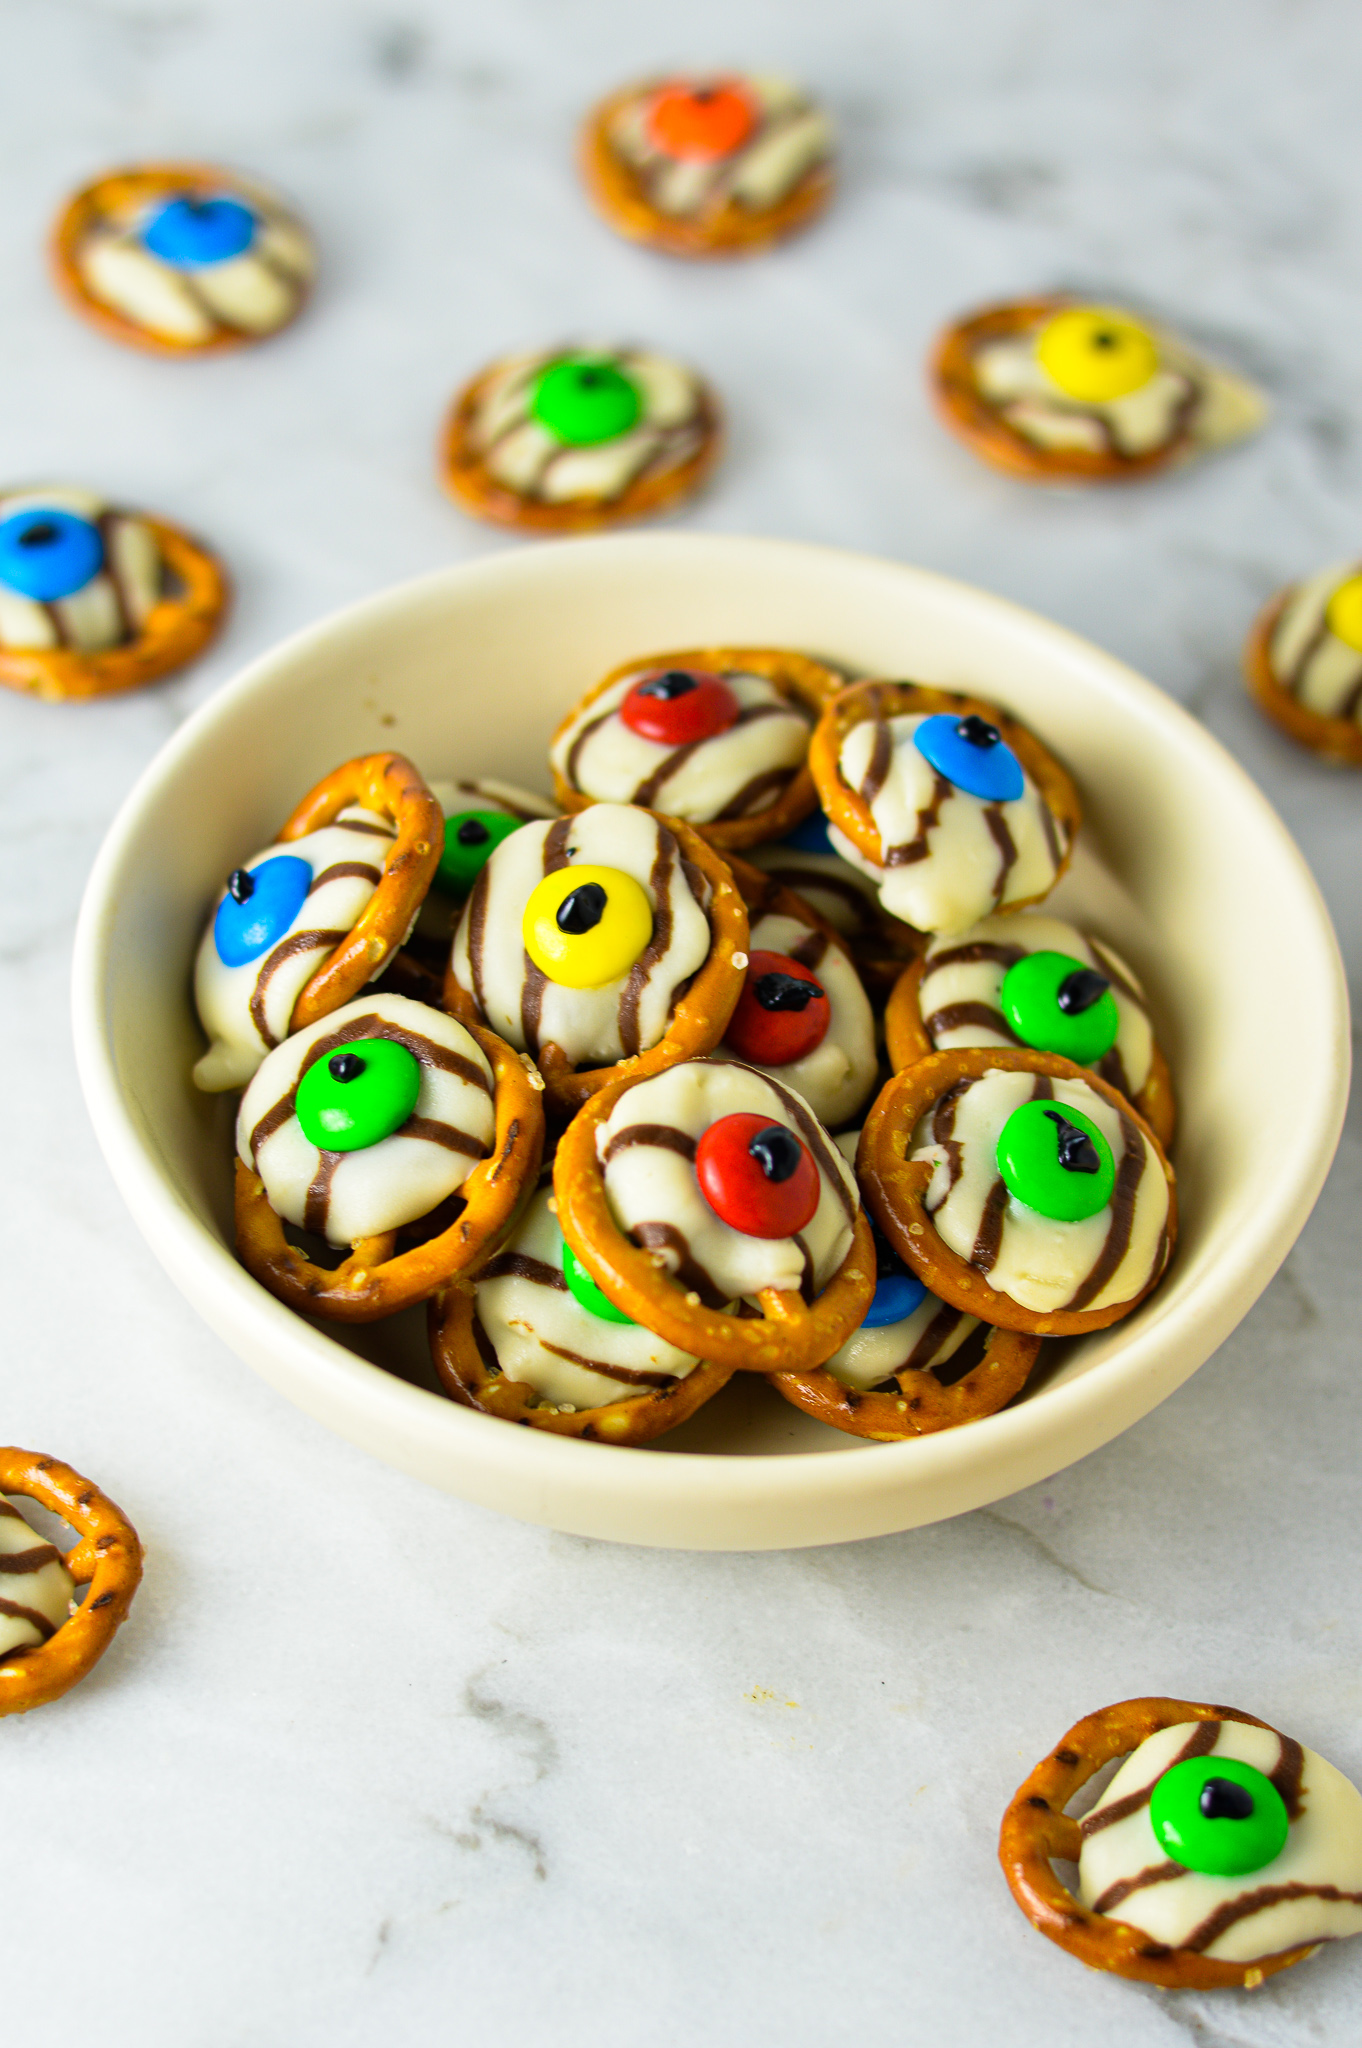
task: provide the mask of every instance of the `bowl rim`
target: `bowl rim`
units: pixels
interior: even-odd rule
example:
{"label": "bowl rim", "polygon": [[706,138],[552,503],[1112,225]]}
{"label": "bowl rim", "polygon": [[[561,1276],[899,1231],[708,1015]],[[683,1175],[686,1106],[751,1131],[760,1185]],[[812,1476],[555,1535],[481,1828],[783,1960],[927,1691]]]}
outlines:
{"label": "bowl rim", "polygon": [[[807,542],[714,534],[672,533],[575,538],[492,554],[409,579],[330,613],[259,654],[171,733],[124,798],[96,855],[83,896],[72,952],[72,1021],[78,1074],[99,1145],[135,1221],[172,1278],[226,1343],[297,1403],[360,1445],[400,1438],[410,1449],[399,1462],[437,1486],[497,1505],[509,1481],[527,1502],[509,1512],[573,1531],[631,1541],[688,1548],[788,1547],[886,1533],[979,1507],[1047,1477],[1120,1434],[1192,1375],[1248,1310],[1295,1242],[1329,1172],[1347,1104],[1351,1043],[1345,971],[1323,897],[1300,851],[1268,799],[1224,746],[1174,698],[1081,635],[963,581],[888,558]],[[505,1423],[460,1407],[349,1352],[262,1290],[194,1210],[156,1150],[153,1132],[121,1088],[107,1019],[112,907],[143,812],[163,795],[204,739],[304,655],[310,659],[449,591],[522,582],[528,563],[568,563],[585,555],[639,562],[683,561],[692,575],[711,559],[859,569],[967,606],[1009,631],[1079,659],[1094,681],[1163,728],[1219,778],[1233,779],[1296,888],[1332,999],[1315,1020],[1323,1056],[1305,1065],[1293,1172],[1283,1173],[1277,1203],[1258,1210],[1236,1244],[1231,1274],[1221,1259],[1177,1306],[1194,1328],[1186,1345],[1169,1344],[1157,1294],[1121,1352],[1039,1396],[960,1429],[894,1444],[846,1446],[870,1456],[801,1451],[748,1454],[589,1444]],[[633,1529],[630,1508],[646,1490],[660,1530],[717,1516],[713,1534],[650,1534]],[[764,1539],[747,1525],[798,1499],[809,1533]],[[441,1468],[452,1452],[455,1465],[480,1468],[486,1484],[450,1480]],[[575,1511],[569,1503],[586,1494],[599,1505]]]}

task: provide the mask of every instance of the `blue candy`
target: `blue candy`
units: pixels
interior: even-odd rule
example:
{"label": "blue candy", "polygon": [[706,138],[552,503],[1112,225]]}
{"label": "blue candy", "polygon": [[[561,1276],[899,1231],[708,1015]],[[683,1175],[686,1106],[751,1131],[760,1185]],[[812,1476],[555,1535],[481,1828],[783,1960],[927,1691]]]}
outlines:
{"label": "blue candy", "polygon": [[64,509],[34,507],[15,513],[0,523],[0,583],[25,597],[46,603],[75,594],[100,572],[104,561],[104,545],[97,527],[88,520]]}
{"label": "blue candy", "polygon": [[905,1271],[887,1275],[878,1280],[872,1302],[864,1317],[862,1328],[881,1328],[904,1320],[920,1306],[928,1292],[921,1279]]}
{"label": "blue candy", "polygon": [[815,810],[790,832],[781,843],[799,851],[811,854],[835,854],[836,850],[832,844],[828,832],[828,822],[821,810]]}
{"label": "blue candy", "polygon": [[964,792],[988,802],[1010,802],[1022,797],[1024,785],[1021,763],[995,727],[975,715],[960,718],[944,713],[926,717],[913,733],[915,745],[931,766],[942,776]]}
{"label": "blue candy", "polygon": [[312,887],[313,870],[307,861],[298,856],[281,855],[270,858],[252,870],[236,870],[214,917],[214,941],[219,957],[228,968],[244,965],[261,956],[291,929]]}
{"label": "blue candy", "polygon": [[250,209],[233,198],[217,197],[204,199],[182,195],[161,206],[142,227],[142,239],[149,252],[178,269],[198,269],[220,263],[240,255],[251,245],[257,231],[257,219]]}

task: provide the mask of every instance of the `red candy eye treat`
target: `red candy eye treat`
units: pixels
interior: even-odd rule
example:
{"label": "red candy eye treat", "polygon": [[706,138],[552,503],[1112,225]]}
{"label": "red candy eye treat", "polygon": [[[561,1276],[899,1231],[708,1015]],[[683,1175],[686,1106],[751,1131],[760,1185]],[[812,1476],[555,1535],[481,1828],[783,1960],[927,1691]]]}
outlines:
{"label": "red candy eye treat", "polygon": [[755,114],[747,95],[733,86],[692,87],[675,86],[661,90],[653,104],[648,122],[650,142],[664,154],[678,159],[715,160],[740,148],[754,130]]}
{"label": "red candy eye treat", "polygon": [[810,1152],[790,1130],[755,1113],[735,1113],[720,1119],[706,1130],[697,1144],[695,1166],[701,1192],[716,1215],[732,1228],[752,1237],[775,1239],[794,1235],[810,1221],[819,1205],[820,1190],[818,1171]]}
{"label": "red candy eye treat", "polygon": [[744,987],[724,1037],[726,1045],[743,1059],[764,1066],[780,1066],[796,1061],[816,1049],[826,1036],[830,1021],[830,1003],[822,986],[812,973],[790,956],[759,949],[751,952]]}
{"label": "red candy eye treat", "polygon": [[707,672],[675,669],[654,672],[640,678],[630,689],[620,705],[620,715],[625,725],[640,737],[671,747],[691,744],[723,734],[737,722],[741,708],[735,694],[721,676]]}

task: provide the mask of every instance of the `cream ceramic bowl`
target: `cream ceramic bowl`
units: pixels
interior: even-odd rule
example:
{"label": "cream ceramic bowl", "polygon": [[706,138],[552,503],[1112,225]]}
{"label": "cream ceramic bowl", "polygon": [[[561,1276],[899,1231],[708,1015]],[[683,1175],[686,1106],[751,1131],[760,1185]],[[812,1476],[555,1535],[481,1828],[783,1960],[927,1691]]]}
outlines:
{"label": "cream ceramic bowl", "polygon": [[[1345,1106],[1349,1053],[1346,995],[1336,943],[1316,886],[1283,826],[1242,770],[1176,702],[1092,646],[1000,600],[912,567],[784,542],[667,535],[551,543],[442,572],[351,608],[264,656],[178,730],[123,805],[91,874],[75,945],[74,1024],[81,1079],[103,1151],[135,1218],[172,1278],[238,1356],[327,1426],[409,1473],[484,1505],[576,1533],[646,1544],[719,1549],[810,1545],[902,1530],[988,1503],[1056,1471],[1128,1428],[1190,1376],[1243,1317],[1297,1237],[1329,1168]],[[344,757],[397,746],[433,777],[495,774],[544,788],[546,738],[563,709],[602,672],[637,653],[722,642],[787,645],[827,654],[865,673],[918,679],[993,695],[1050,741],[1076,773],[1088,812],[1081,858],[1056,901],[1085,911],[1146,978],[1179,1090],[1182,1233],[1170,1278],[1140,1312],[1098,1336],[1052,1350],[1050,1364],[1013,1408],[963,1429],[898,1445],[869,1445],[813,1423],[746,1375],[658,1447],[628,1450],[559,1438],[464,1411],[433,1392],[418,1312],[346,1337],[286,1310],[237,1266],[230,1248],[231,1103],[196,1093],[188,1071],[202,1044],[188,996],[194,946],[223,875],[271,834],[306,788]]]}

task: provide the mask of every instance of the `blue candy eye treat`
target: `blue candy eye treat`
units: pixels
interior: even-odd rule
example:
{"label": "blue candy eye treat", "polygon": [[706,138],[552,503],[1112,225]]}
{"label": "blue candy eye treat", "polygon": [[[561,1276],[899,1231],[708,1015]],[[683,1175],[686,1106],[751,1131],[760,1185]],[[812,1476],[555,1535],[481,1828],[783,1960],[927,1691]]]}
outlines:
{"label": "blue candy eye treat", "polygon": [[783,840],[783,844],[801,852],[812,854],[835,854],[836,850],[829,837],[827,819],[821,810],[816,810],[798,824]]}
{"label": "blue candy eye treat", "polygon": [[244,966],[264,954],[291,929],[312,887],[313,873],[309,863],[297,855],[276,855],[253,869],[235,869],[214,918],[214,942],[220,959],[228,967]]}
{"label": "blue candy eye treat", "polygon": [[244,253],[255,239],[257,218],[249,208],[232,198],[181,195],[160,206],[144,224],[141,237],[148,251],[177,269],[193,270],[224,262]]}
{"label": "blue candy eye treat", "polygon": [[920,753],[940,775],[968,794],[989,802],[1012,802],[1022,797],[1024,786],[1023,771],[1016,755],[1003,739],[998,728],[976,714],[959,717],[946,713],[927,716],[915,730],[912,738]]}
{"label": "blue candy eye treat", "polygon": [[52,602],[74,594],[91,581],[104,566],[104,544],[98,529],[91,521],[61,508],[31,507],[15,513],[0,522],[0,583],[24,597],[40,602]]}
{"label": "blue candy eye treat", "polygon": [[880,1328],[905,1320],[919,1308],[927,1293],[926,1285],[913,1274],[903,1270],[881,1276],[878,1280],[872,1300],[863,1320],[863,1328]]}

